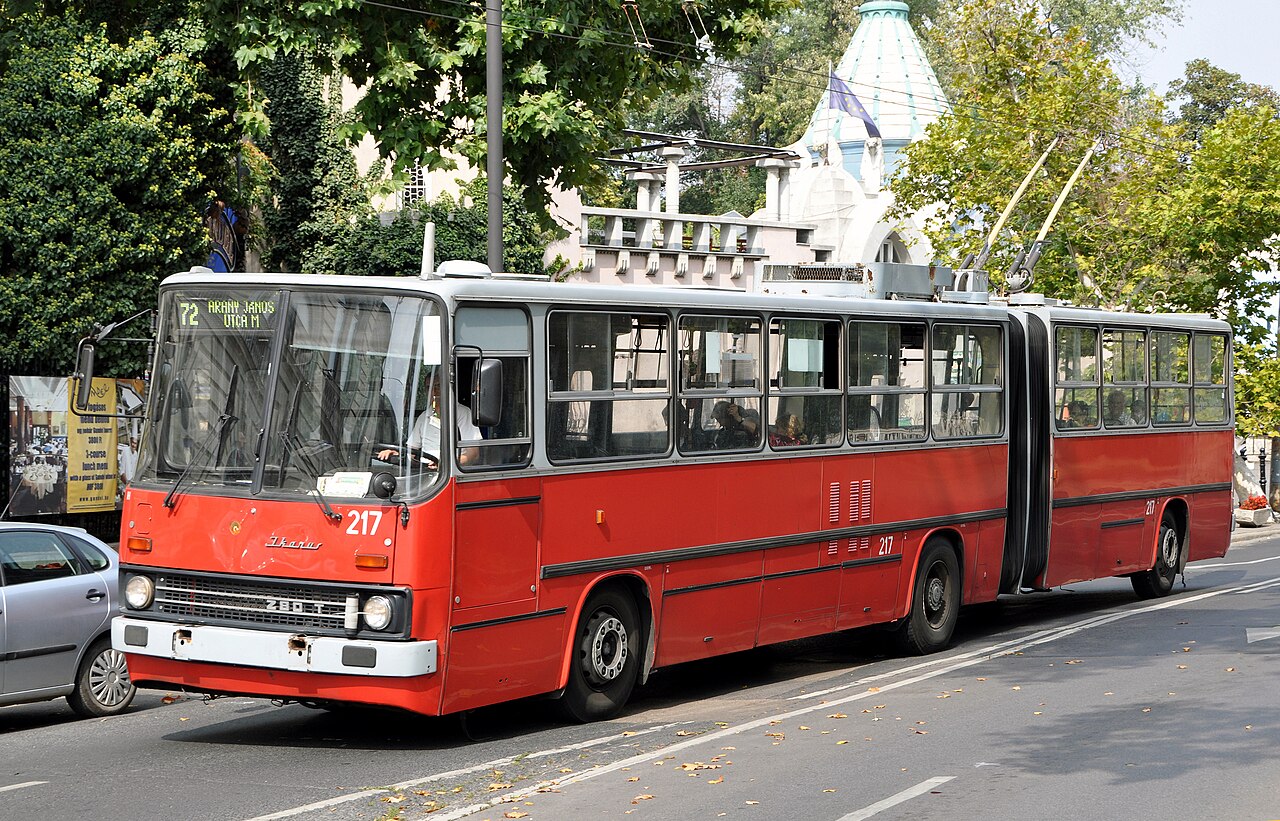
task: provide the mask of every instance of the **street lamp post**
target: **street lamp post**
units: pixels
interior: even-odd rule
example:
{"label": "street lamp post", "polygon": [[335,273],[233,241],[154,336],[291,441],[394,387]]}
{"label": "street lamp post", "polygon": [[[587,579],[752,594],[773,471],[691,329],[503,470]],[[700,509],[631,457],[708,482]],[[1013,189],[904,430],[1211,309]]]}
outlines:
{"label": "street lamp post", "polygon": [[502,205],[503,171],[502,96],[502,20],[501,0],[486,0],[486,91],[487,113],[487,207],[488,229],[487,256],[489,269],[496,272],[503,270]]}

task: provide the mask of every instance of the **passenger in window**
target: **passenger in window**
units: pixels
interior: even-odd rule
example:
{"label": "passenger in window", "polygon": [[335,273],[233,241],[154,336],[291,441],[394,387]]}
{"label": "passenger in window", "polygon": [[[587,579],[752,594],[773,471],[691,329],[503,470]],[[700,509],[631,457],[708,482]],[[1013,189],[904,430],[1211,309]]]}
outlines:
{"label": "passenger in window", "polygon": [[769,436],[770,446],[777,448],[781,448],[802,446],[808,444],[807,439],[803,432],[803,423],[797,414],[784,412],[778,416],[776,423]]}
{"label": "passenger in window", "polygon": [[1138,424],[1137,420],[1130,410],[1124,392],[1116,390],[1108,393],[1104,413],[1104,421],[1109,426],[1133,426]]}
{"label": "passenger in window", "polygon": [[714,404],[711,415],[720,427],[714,438],[714,444],[717,449],[738,449],[756,447],[760,440],[760,421],[759,412],[752,408],[744,408],[729,400],[721,400]]}
{"label": "passenger in window", "polygon": [[1063,427],[1072,428],[1081,428],[1092,427],[1094,424],[1087,404],[1081,400],[1073,400],[1068,403],[1064,410]]}

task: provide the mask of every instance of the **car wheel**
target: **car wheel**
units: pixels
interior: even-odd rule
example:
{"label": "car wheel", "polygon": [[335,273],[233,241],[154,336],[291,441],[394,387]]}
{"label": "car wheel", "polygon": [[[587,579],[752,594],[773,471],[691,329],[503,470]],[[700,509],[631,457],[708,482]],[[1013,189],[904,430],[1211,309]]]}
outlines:
{"label": "car wheel", "polygon": [[123,711],[129,706],[136,692],[136,688],[131,681],[124,654],[112,648],[109,637],[102,637],[93,643],[83,659],[76,676],[75,689],[66,697],[74,712],[87,717],[98,717],[114,715]]}

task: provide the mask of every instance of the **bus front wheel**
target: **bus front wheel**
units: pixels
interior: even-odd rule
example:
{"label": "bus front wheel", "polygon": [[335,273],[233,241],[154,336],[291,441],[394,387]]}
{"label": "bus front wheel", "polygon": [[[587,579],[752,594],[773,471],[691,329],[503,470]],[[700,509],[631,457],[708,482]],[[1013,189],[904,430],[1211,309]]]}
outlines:
{"label": "bus front wheel", "polygon": [[572,656],[568,682],[560,702],[563,712],[571,719],[583,723],[611,718],[619,712],[628,700],[637,680],[642,652],[637,605],[629,594],[619,589],[610,587],[599,590],[592,594],[582,612],[571,649]]}
{"label": "bus front wheel", "polygon": [[949,544],[940,539],[931,539],[924,547],[916,576],[910,610],[907,617],[898,628],[897,637],[901,649],[909,654],[922,655],[942,650],[949,644],[957,621],[960,602],[960,576],[956,555]]}
{"label": "bus front wheel", "polygon": [[1157,539],[1155,566],[1150,570],[1131,575],[1132,587],[1139,598],[1144,599],[1163,597],[1171,592],[1180,562],[1182,546],[1178,530],[1172,516],[1166,513],[1162,518]]}

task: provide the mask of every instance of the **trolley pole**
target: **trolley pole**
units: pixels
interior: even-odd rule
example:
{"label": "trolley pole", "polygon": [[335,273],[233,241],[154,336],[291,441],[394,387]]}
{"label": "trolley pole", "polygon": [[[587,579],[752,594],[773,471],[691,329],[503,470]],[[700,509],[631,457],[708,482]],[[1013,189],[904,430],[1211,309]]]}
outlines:
{"label": "trolley pole", "polygon": [[503,270],[502,203],[503,174],[502,93],[502,19],[501,0],[486,0],[486,91],[487,113],[487,206],[488,228],[487,258],[490,270],[496,272]]}

